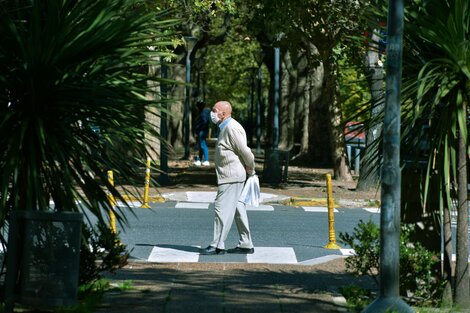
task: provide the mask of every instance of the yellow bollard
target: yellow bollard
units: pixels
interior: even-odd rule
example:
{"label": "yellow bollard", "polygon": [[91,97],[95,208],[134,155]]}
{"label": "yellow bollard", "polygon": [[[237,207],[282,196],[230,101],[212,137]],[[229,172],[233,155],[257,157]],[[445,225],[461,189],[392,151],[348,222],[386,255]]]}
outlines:
{"label": "yellow bollard", "polygon": [[332,186],[331,175],[326,173],[327,191],[328,215],[329,231],[329,242],[328,244],[324,246],[324,248],[329,249],[341,249],[341,247],[336,244],[335,232],[334,225],[334,201],[332,193]]}
{"label": "yellow bollard", "polygon": [[145,180],[144,191],[143,202],[140,208],[150,208],[150,205],[148,204],[149,198],[149,191],[150,179],[150,175],[151,159],[149,158],[147,158],[146,169],[146,175]]}
{"label": "yellow bollard", "polygon": [[[116,217],[114,211],[111,209],[109,212],[109,221],[111,230],[115,235],[116,233]],[[108,200],[111,206],[114,208],[116,202],[111,192],[108,192]],[[107,173],[108,177],[108,180],[111,186],[114,186],[113,171],[109,170]]]}

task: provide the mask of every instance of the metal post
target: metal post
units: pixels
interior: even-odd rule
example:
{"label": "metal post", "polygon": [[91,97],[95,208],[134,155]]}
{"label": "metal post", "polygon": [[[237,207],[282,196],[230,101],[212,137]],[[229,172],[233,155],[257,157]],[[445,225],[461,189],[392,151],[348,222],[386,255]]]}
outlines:
{"label": "metal post", "polygon": [[274,101],[273,124],[273,141],[272,146],[273,150],[278,149],[279,139],[279,110],[280,88],[280,48],[275,46],[274,51],[275,55],[274,56]]}
{"label": "metal post", "polygon": [[253,136],[254,130],[253,132],[254,121],[253,123],[254,117],[254,110],[255,102],[254,98],[255,88],[255,77],[252,71],[250,69],[250,76],[251,82],[250,89],[250,99],[249,120],[249,128],[250,128],[248,141],[249,139],[249,146],[252,147],[253,143]]}
{"label": "metal post", "polygon": [[341,248],[338,244],[337,246],[336,240],[334,224],[334,202],[332,189],[332,185],[331,174],[326,174],[327,192],[328,217],[328,226],[329,240],[328,244],[323,247],[326,249],[341,249]]}
{"label": "metal post", "polygon": [[160,146],[160,170],[159,183],[165,184],[169,182],[168,175],[168,150],[166,145],[168,138],[167,115],[167,102],[166,104],[167,96],[167,83],[164,81],[168,78],[167,66],[162,62],[161,69],[161,75],[162,81],[160,85],[160,89],[162,105],[160,124],[160,133],[161,137]]}
{"label": "metal post", "polygon": [[387,47],[387,68],[386,100],[384,116],[383,139],[383,159],[381,196],[380,240],[381,244],[380,261],[380,285],[379,296],[376,300],[362,311],[378,313],[385,312],[415,312],[399,297],[399,266],[400,226],[401,181],[400,162],[400,97],[401,87],[403,22],[404,11],[403,0],[389,0]]}
{"label": "metal post", "polygon": [[258,71],[258,82],[257,91],[256,112],[256,153],[258,156],[261,152],[261,139],[260,141],[261,135],[261,103],[262,81],[262,77],[261,66],[259,66]]}
{"label": "metal post", "polygon": [[359,175],[360,171],[360,155],[361,151],[359,145],[355,147],[355,164],[354,168],[356,176],[357,175]]}
{"label": "metal post", "polygon": [[146,172],[144,185],[144,189],[143,202],[140,208],[150,208],[149,201],[149,196],[150,178],[151,159],[147,157],[146,167]]}
{"label": "metal post", "polygon": [[[111,230],[115,235],[117,231],[116,224],[116,217],[114,212],[112,208],[109,211],[109,225]],[[116,202],[115,201],[114,197],[110,191],[108,191],[108,200],[111,207],[114,208]],[[114,186],[113,172],[114,171],[110,170],[107,172],[108,180],[111,186]]]}
{"label": "metal post", "polygon": [[352,156],[351,152],[352,148],[350,144],[349,144],[346,146],[347,150],[347,156],[349,163],[350,168],[352,165]]}
{"label": "metal post", "polygon": [[184,108],[183,119],[183,125],[184,147],[184,152],[183,159],[188,160],[190,155],[189,138],[189,123],[190,101],[190,94],[191,90],[190,85],[190,68],[191,64],[190,57],[190,52],[188,49],[186,57],[186,84]]}

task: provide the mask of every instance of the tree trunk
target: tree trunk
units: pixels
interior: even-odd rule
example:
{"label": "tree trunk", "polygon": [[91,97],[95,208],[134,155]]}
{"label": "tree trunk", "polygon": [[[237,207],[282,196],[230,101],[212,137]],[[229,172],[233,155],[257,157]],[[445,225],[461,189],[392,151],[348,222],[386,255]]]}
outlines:
{"label": "tree trunk", "polygon": [[[169,117],[169,129],[168,127],[169,142],[173,147],[175,149],[181,149],[183,146],[183,104],[185,93],[185,89],[184,85],[175,84],[170,87],[169,93],[169,99],[175,99],[170,105],[169,109],[172,113]],[[176,81],[183,82],[185,81],[185,68],[178,63],[173,67],[169,67],[169,76]]]}
{"label": "tree trunk", "polygon": [[[155,161],[158,159],[160,152],[160,139],[146,132],[145,134],[146,142],[146,150],[147,154],[151,159]],[[152,108],[152,109],[145,112],[145,120],[156,129],[157,132],[160,133],[160,116],[156,108]],[[153,80],[149,80],[148,83],[149,86],[152,91],[147,94],[147,99],[157,101],[157,92],[159,88],[159,84]],[[149,77],[153,77],[160,76],[159,66],[154,65],[150,65],[148,71]],[[147,160],[141,160],[144,162]]]}
{"label": "tree trunk", "polygon": [[279,149],[284,150],[288,149],[289,135],[290,137],[289,130],[290,132],[291,117],[289,113],[289,108],[293,105],[290,101],[292,89],[291,88],[291,82],[292,78],[291,75],[293,71],[291,61],[290,53],[287,49],[281,56],[281,70],[282,74],[280,78],[280,90],[279,121],[280,134],[279,139]]}
{"label": "tree trunk", "polygon": [[453,299],[452,295],[453,285],[452,256],[453,253],[452,240],[451,217],[450,212],[450,208],[446,200],[443,206],[443,233],[444,247],[443,256],[442,273],[442,277],[445,282],[445,286],[443,292],[442,300],[444,304],[451,306]]}
{"label": "tree trunk", "polygon": [[329,56],[324,58],[325,72],[324,94],[323,101],[325,107],[328,107],[328,115],[329,119],[327,123],[329,127],[330,141],[331,151],[333,163],[334,178],[337,180],[346,181],[351,181],[353,180],[347,161],[347,157],[345,141],[343,132],[341,108],[339,100],[339,89],[337,77],[338,68],[336,63],[331,56]]}
{"label": "tree trunk", "polygon": [[296,122],[295,130],[297,131],[295,137],[300,143],[300,148],[299,155],[307,154],[308,150],[308,140],[309,136],[308,127],[309,105],[308,107],[309,99],[309,93],[307,79],[308,81],[308,66],[306,58],[302,55],[303,56],[299,56],[299,62],[297,62],[298,75],[297,76],[297,86],[296,109]]}
{"label": "tree trunk", "polygon": [[[470,284],[468,258],[468,211],[467,188],[467,150],[466,139],[462,133],[462,132],[459,128],[458,137],[458,154],[457,159],[458,165],[457,178],[458,192],[458,205],[456,247],[456,262],[455,285],[455,302],[458,307],[463,308],[468,308],[470,304],[470,300],[469,296],[470,290]],[[464,102],[463,107],[465,113],[466,111],[466,103]],[[466,128],[466,125],[459,125]]]}
{"label": "tree trunk", "polygon": [[308,151],[307,155],[298,159],[306,164],[323,167],[331,165],[331,157],[328,127],[328,121],[326,118],[328,115],[328,106],[324,107],[324,102],[322,101],[323,91],[324,70],[323,63],[318,62],[319,58],[318,50],[314,45],[310,44],[309,62],[310,66],[308,77],[309,92],[308,129],[309,134],[308,139]]}

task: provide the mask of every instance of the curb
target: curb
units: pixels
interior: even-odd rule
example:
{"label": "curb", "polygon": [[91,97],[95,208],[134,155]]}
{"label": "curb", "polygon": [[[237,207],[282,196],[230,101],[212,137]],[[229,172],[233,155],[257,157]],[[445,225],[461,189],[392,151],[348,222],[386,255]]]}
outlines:
{"label": "curb", "polygon": [[[260,200],[260,204],[270,205],[275,204],[297,207],[308,207],[312,206],[323,207],[328,207],[328,202],[326,198],[293,197],[276,194],[266,194],[269,196]],[[334,202],[334,208],[348,208],[371,207],[380,207],[380,203],[374,200],[366,199],[340,199]],[[166,194],[153,196],[148,196],[148,203],[162,203],[170,201],[195,202],[187,199],[186,192],[175,192]],[[131,202],[134,201],[144,203],[143,197],[128,195],[123,195],[124,200]]]}

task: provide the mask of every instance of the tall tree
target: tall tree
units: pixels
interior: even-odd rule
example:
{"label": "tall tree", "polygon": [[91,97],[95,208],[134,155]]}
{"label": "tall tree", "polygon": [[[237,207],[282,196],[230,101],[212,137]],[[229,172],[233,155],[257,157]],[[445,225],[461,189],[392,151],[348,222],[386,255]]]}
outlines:
{"label": "tall tree", "polygon": [[[258,39],[267,45],[272,44],[277,35],[283,34],[281,44],[298,47],[309,55],[310,66],[314,68],[321,66],[322,70],[321,104],[326,110],[321,122],[309,121],[311,127],[321,124],[327,125],[327,136],[317,128],[309,128],[310,137],[321,133],[324,138],[329,138],[329,142],[313,146],[314,139],[310,139],[308,159],[317,161],[322,160],[333,165],[336,179],[352,180],[346,160],[346,154],[341,116],[341,107],[338,95],[338,45],[350,35],[362,32],[362,28],[358,4],[352,1],[344,0],[332,2],[324,0],[310,1],[298,0],[281,3],[269,1],[253,0],[248,4],[254,8],[252,20],[249,28],[258,34]],[[309,117],[320,118],[312,112],[318,111],[318,103],[313,100],[319,96],[315,94],[310,100]],[[313,82],[319,77],[317,73],[310,72],[314,76],[309,80]],[[284,21],[291,21],[289,24]]]}

